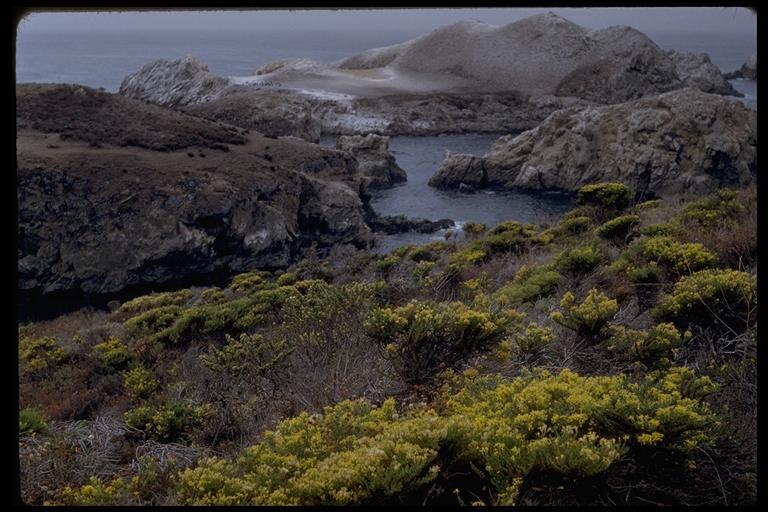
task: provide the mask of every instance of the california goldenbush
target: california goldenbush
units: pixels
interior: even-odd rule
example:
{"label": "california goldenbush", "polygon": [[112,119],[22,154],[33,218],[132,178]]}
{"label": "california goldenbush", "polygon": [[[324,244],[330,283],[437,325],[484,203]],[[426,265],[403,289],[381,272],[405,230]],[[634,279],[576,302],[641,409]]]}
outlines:
{"label": "california goldenbush", "polygon": [[751,504],[755,500],[756,276],[755,236],[748,233],[755,212],[753,191],[725,192],[680,205],[673,197],[636,205],[620,185],[586,187],[576,208],[551,225],[536,227],[512,221],[490,228],[470,226],[466,235],[420,246],[404,246],[390,253],[308,258],[284,272],[253,270],[220,287],[195,288],[140,296],[109,312],[92,312],[19,328],[20,414],[23,495],[31,503],[112,505],[207,504],[358,504],[362,505],[549,504]]}

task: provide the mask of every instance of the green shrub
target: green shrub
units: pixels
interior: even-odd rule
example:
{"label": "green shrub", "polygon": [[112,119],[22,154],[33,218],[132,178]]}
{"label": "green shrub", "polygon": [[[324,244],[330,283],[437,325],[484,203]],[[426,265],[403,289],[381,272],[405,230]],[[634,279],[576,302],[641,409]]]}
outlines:
{"label": "green shrub", "polygon": [[192,292],[188,289],[183,289],[178,291],[152,294],[138,297],[122,304],[118,310],[119,313],[127,313],[132,315],[165,306],[181,306],[188,302],[192,296]]}
{"label": "green shrub", "polygon": [[124,386],[129,397],[133,400],[145,399],[155,392],[159,386],[159,382],[153,378],[152,373],[143,366],[138,365],[125,373],[123,380]]}
{"label": "green shrub", "polygon": [[596,268],[602,262],[602,255],[599,248],[594,245],[586,245],[565,250],[556,257],[554,261],[554,267],[561,272],[572,274],[585,274]]}
{"label": "green shrub", "polygon": [[491,252],[497,253],[506,252],[521,252],[536,234],[535,226],[529,224],[525,225],[515,221],[506,221],[492,228],[487,235],[480,240],[482,247]]}
{"label": "green shrub", "polygon": [[182,309],[167,310],[160,308],[135,317],[125,323],[135,335],[147,336],[156,341],[168,344],[175,344],[202,336],[240,332],[265,322],[269,313],[279,310],[288,298],[300,295],[304,291],[318,287],[330,287],[326,282],[314,280],[304,280],[293,285],[255,291],[250,295],[216,304],[208,304]]}
{"label": "green shrub", "polygon": [[163,442],[175,441],[182,438],[187,434],[200,427],[213,410],[208,405],[194,406],[184,403],[174,403],[169,405],[145,405],[136,407],[125,412],[123,417],[126,424],[131,427],[145,432],[157,440]]}
{"label": "green shrub", "polygon": [[563,234],[579,234],[585,232],[589,229],[591,222],[590,216],[576,216],[562,220],[558,226],[557,231]]}
{"label": "green shrub", "polygon": [[622,183],[611,182],[587,185],[579,189],[576,202],[580,205],[592,206],[599,209],[620,210],[626,208],[632,202],[632,194],[628,187]]}
{"label": "green shrub", "polygon": [[267,280],[269,273],[264,271],[257,271],[259,270],[237,275],[236,275],[230,283],[229,288],[236,292],[249,293],[268,288],[274,287],[274,283]]}
{"label": "green shrub", "polygon": [[388,270],[397,265],[402,261],[401,257],[394,254],[391,254],[384,257],[375,264],[378,270],[383,272]]}
{"label": "green shrub", "polygon": [[661,199],[653,199],[651,200],[645,201],[637,204],[636,207],[639,211],[654,209],[658,208],[661,204]]}
{"label": "green shrub", "polygon": [[512,282],[505,285],[497,290],[493,297],[501,303],[507,305],[521,305],[525,303],[532,303],[542,298],[550,296],[556,289],[562,278],[561,274],[548,266],[541,266],[531,267],[523,266],[517,272]]}
{"label": "green shrub", "polygon": [[683,232],[683,228],[681,224],[674,219],[667,222],[649,225],[640,229],[640,234],[650,237],[661,236],[677,236]]}
{"label": "green shrub", "polygon": [[633,230],[640,222],[640,218],[635,215],[624,215],[615,218],[603,224],[596,229],[595,233],[599,236],[616,243],[624,242],[629,237]]}
{"label": "green shrub", "polygon": [[440,256],[440,252],[445,250],[449,246],[445,242],[437,241],[415,247],[407,254],[412,261],[418,262],[429,261],[436,261]]}
{"label": "green shrub", "polygon": [[19,436],[33,436],[46,430],[48,426],[43,412],[35,408],[26,408],[19,411]]}
{"label": "green shrub", "polygon": [[180,306],[174,305],[167,305],[145,311],[127,320],[124,325],[132,335],[138,337],[154,335],[172,326],[183,310]]}
{"label": "green shrub", "polygon": [[125,367],[130,360],[131,356],[127,345],[115,337],[111,337],[104,341],[94,346],[94,348],[99,354],[100,360],[104,366],[113,371],[119,370]]}
{"label": "green shrub", "polygon": [[685,328],[692,323],[703,327],[724,328],[740,332],[747,327],[754,325],[757,320],[755,311],[756,305],[756,276],[744,272],[727,269],[712,269],[696,272],[682,278],[675,284],[671,293],[662,298],[655,312],[659,319],[674,321],[678,326]]}
{"label": "green shrub", "polygon": [[550,315],[552,320],[565,327],[577,332],[583,336],[595,336],[618,311],[618,302],[592,288],[582,303],[577,304],[574,295],[570,292],[565,293],[560,303],[561,311],[555,312]]}
{"label": "green shrub", "polygon": [[280,286],[287,286],[295,284],[298,280],[297,274],[293,272],[287,272],[282,274],[276,279],[276,283]]}
{"label": "green shrub", "polygon": [[520,316],[512,310],[495,313],[475,310],[460,302],[440,303],[413,301],[399,308],[377,308],[370,313],[364,324],[367,334],[379,342],[385,344],[403,378],[408,382],[417,383],[428,379],[442,367],[454,365],[469,354],[499,340],[506,334],[507,327]]}
{"label": "green shrub", "polygon": [[682,335],[672,323],[663,323],[655,326],[649,331],[644,331],[629,329],[622,327],[614,327],[612,336],[608,341],[609,350],[626,353],[633,359],[640,361],[649,367],[664,367],[668,366],[673,353],[691,335],[689,331]]}
{"label": "green shrub", "polygon": [[20,329],[18,349],[22,372],[32,374],[42,373],[58,364],[64,360],[65,354],[62,348],[57,344],[57,340],[53,337],[45,337],[33,338]]}
{"label": "green shrub", "polygon": [[682,217],[685,222],[697,224],[703,227],[711,227],[719,224],[731,227],[744,211],[744,206],[739,203],[735,190],[724,189],[719,191],[714,194],[688,204],[683,210]]}
{"label": "green shrub", "polygon": [[638,267],[630,266],[626,267],[626,274],[630,281],[634,283],[641,284],[657,283],[661,282],[662,276],[662,272],[656,262],[651,262],[649,263]]}

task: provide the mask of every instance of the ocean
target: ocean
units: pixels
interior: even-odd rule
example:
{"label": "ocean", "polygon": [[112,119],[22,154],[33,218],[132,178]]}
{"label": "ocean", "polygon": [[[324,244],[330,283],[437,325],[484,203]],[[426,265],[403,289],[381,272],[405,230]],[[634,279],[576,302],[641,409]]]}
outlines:
{"label": "ocean", "polygon": [[[368,49],[395,44],[419,36],[418,32],[396,30],[378,31],[374,30],[337,32],[317,31],[287,32],[243,31],[134,31],[104,32],[97,29],[87,32],[20,32],[16,42],[16,82],[75,83],[116,92],[123,78],[154,59],[175,59],[188,54],[201,58],[213,73],[228,76],[250,75],[261,65],[282,58],[304,57],[323,62],[332,62]],[[407,183],[391,189],[375,192],[372,203],[375,210],[384,215],[401,214],[432,219],[450,218],[460,223],[475,221],[493,225],[507,218],[536,223],[548,222],[570,206],[570,201],[557,197],[504,193],[464,194],[434,190],[426,185],[428,178],[439,168],[446,150],[483,155],[497,136],[470,134],[434,137],[393,137],[390,145],[400,166],[410,175]],[[715,35],[708,33],[649,33],[648,34],[661,48],[689,52],[707,52],[713,63],[725,72],[736,70],[756,49],[756,38],[743,35]],[[439,233],[431,235],[409,234],[386,237],[379,250],[387,250],[406,243],[418,243],[443,236]],[[755,81],[733,80],[734,87],[745,94],[744,102],[756,109],[757,95]],[[322,143],[333,146],[334,140],[325,137]]]}

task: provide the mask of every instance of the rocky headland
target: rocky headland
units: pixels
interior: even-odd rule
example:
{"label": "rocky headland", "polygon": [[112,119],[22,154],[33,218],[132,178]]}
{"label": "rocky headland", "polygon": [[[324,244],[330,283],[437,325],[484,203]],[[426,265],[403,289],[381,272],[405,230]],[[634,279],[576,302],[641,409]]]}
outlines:
{"label": "rocky headland", "polygon": [[551,13],[531,17],[500,27],[474,21],[460,22],[390,47],[372,49],[328,65],[305,59],[288,59],[265,64],[248,77],[223,77],[212,74],[204,63],[190,56],[173,61],[154,61],[123,80],[119,94],[170,106],[193,110],[205,116],[275,135],[293,135],[315,141],[319,131],[331,134],[424,134],[475,132],[512,132],[533,128],[554,111],[569,107],[617,103],[688,87],[723,95],[739,95],[704,54],[689,54],[663,50],[644,34],[627,26],[592,31]]}
{"label": "rocky headland", "polygon": [[71,85],[21,85],[16,88],[17,105],[18,285],[23,299],[93,297],[163,285],[187,285],[256,268],[285,268],[304,249],[313,244],[320,250],[344,243],[363,249],[373,243],[373,232],[365,221],[371,214],[355,158],[346,153],[293,138],[272,138],[133,99]]}
{"label": "rocky headland", "polygon": [[430,179],[430,185],[441,188],[491,188],[541,191],[550,190],[574,191],[586,184],[604,181],[623,182],[642,197],[678,193],[707,193],[722,187],[746,185],[755,179],[757,142],[756,113],[739,102],[690,88],[615,105],[562,110],[553,114],[535,129],[520,134],[500,137],[484,157],[448,153],[439,171]]}

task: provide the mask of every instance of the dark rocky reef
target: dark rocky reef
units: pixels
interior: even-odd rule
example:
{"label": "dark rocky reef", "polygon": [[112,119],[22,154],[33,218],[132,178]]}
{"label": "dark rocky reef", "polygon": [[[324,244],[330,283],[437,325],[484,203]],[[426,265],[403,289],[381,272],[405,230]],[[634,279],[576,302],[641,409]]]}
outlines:
{"label": "dark rocky reef", "polygon": [[539,126],[516,136],[500,137],[484,157],[450,153],[429,183],[437,188],[455,188],[459,187],[575,191],[585,184],[607,181],[623,182],[641,196],[681,193],[707,193],[722,187],[743,185],[755,180],[757,135],[756,113],[738,101],[688,88],[652,97],[610,106],[560,110],[551,115]]}
{"label": "dark rocky reef", "polygon": [[422,218],[410,218],[403,215],[395,216],[375,216],[369,219],[368,223],[372,230],[388,234],[393,234],[409,232],[428,233],[432,233],[455,226],[455,222],[450,219],[442,219],[435,221]]}

